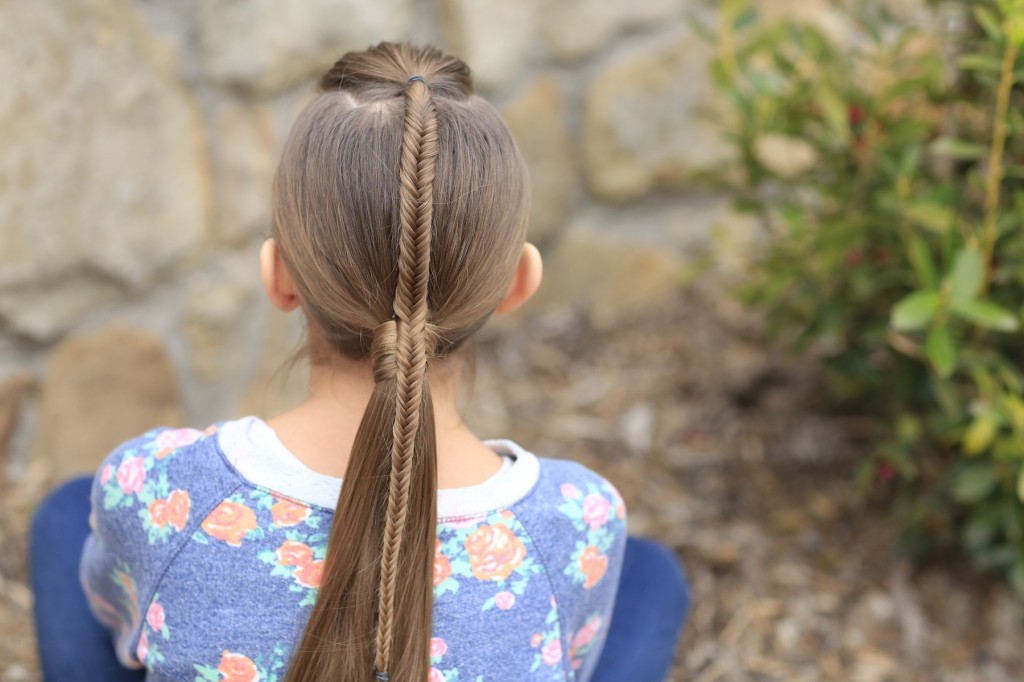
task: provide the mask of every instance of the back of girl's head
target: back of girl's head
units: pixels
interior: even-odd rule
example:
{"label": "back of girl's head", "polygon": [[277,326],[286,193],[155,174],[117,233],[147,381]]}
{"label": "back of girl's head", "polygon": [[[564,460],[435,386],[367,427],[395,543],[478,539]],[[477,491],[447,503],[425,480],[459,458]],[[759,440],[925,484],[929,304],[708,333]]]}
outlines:
{"label": "back of girl's head", "polygon": [[293,653],[288,682],[322,680],[336,682],[389,678],[397,682],[422,682],[429,670],[436,508],[436,447],[428,367],[458,349],[500,304],[512,280],[525,237],[528,198],[526,170],[512,137],[492,106],[473,94],[469,70],[464,63],[433,48],[382,43],[366,51],[346,54],[320,79],[320,91],[298,119],[286,145],[274,184],[274,236],[296,285],[315,340],[314,363],[336,356],[370,360],[376,384],[354,442],[329,541],[323,581],[303,636]]}
{"label": "back of girl's head", "polygon": [[[366,354],[371,329],[392,318],[398,274],[398,250],[402,219],[399,190],[403,183],[413,183],[416,191],[433,190],[433,209],[427,299],[431,323],[437,326],[446,342],[438,353],[452,350],[486,318],[504,296],[525,238],[527,190],[526,171],[510,133],[491,104],[473,94],[469,70],[463,62],[430,47],[383,43],[366,51],[346,54],[320,79],[320,94],[301,114],[286,146],[275,183],[274,232],[310,317],[320,327],[330,347],[353,358]],[[426,177],[402,177],[402,143],[415,134],[405,119],[409,107],[423,110],[436,130],[436,157]]]}

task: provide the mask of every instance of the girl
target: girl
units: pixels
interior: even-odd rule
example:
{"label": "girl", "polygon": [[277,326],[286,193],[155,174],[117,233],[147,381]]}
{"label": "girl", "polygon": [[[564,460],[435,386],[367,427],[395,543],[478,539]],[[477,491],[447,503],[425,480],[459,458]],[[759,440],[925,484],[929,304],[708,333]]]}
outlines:
{"label": "girl", "polygon": [[474,94],[467,65],[434,49],[385,42],[364,52],[346,54],[320,79],[320,93],[301,114],[287,142],[273,186],[273,234],[259,254],[266,296],[281,311],[301,310],[308,324],[311,375],[308,400],[267,422],[251,416],[200,430],[157,429],[123,444],[109,456],[92,485],[91,531],[81,559],[81,580],[95,616],[112,630],[120,664],[148,670],[147,679],[436,682],[458,680],[590,680],[609,627],[626,545],[625,508],[612,484],[577,463],[539,459],[511,441],[480,441],[461,421],[455,407],[461,350],[490,316],[512,310],[531,297],[541,281],[541,256],[526,240],[528,177],[516,145],[494,108]]}

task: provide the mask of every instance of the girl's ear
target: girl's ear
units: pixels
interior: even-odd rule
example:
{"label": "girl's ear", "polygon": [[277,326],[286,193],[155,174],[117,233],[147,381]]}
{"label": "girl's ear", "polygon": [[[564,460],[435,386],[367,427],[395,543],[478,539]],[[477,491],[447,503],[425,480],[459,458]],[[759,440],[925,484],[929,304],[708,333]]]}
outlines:
{"label": "girl's ear", "polygon": [[261,279],[268,298],[273,306],[284,312],[290,312],[299,306],[300,302],[294,280],[284,263],[274,239],[268,237],[261,247],[259,257]]}
{"label": "girl's ear", "polygon": [[494,314],[500,314],[510,312],[518,308],[531,298],[537,290],[542,280],[543,264],[539,250],[531,243],[527,242],[524,245],[512,283],[506,296],[496,309]]}

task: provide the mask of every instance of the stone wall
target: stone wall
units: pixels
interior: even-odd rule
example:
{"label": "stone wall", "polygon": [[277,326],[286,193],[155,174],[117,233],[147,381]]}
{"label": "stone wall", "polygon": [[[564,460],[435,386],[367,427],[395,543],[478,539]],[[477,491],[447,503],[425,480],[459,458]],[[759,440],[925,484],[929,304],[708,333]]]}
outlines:
{"label": "stone wall", "polygon": [[[714,0],[292,0],[80,0],[60,3],[0,0],[0,224],[0,463],[16,479],[35,465],[57,476],[91,469],[112,445],[155,424],[203,423],[244,413],[266,414],[297,400],[303,388],[303,368],[285,366],[303,338],[298,318],[271,315],[259,289],[255,253],[269,229],[269,185],[284,138],[316,75],[343,52],[386,38],[435,42],[465,58],[474,69],[479,89],[501,108],[532,166],[535,202],[531,235],[548,259],[548,281],[534,306],[583,305],[600,322],[672,293],[679,284],[681,268],[722,213],[724,201],[693,183],[694,174],[729,155],[718,133],[723,111],[706,71],[710,50],[691,30],[687,15],[713,16]],[[765,10],[778,14],[792,8],[834,26],[835,17],[824,0],[764,0]]]}

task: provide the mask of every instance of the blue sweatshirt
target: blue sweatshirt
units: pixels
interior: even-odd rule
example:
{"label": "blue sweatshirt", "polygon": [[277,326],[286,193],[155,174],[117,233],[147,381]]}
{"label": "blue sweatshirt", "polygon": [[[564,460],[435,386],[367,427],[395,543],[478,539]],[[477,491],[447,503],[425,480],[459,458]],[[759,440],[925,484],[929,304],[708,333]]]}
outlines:
{"label": "blue sweatshirt", "polygon": [[[159,428],[120,445],[105,461],[93,483],[91,528],[81,562],[81,579],[95,615],[111,629],[118,658],[128,667],[147,667],[147,680],[269,682],[283,679],[292,647],[298,641],[316,597],[341,480],[311,471],[288,451],[264,421],[249,417],[200,430]],[[616,593],[626,539],[625,508],[613,485],[578,463],[537,458],[511,441],[486,441],[504,460],[500,471],[479,486],[439,490],[430,682],[557,680],[588,681],[603,645]]]}

